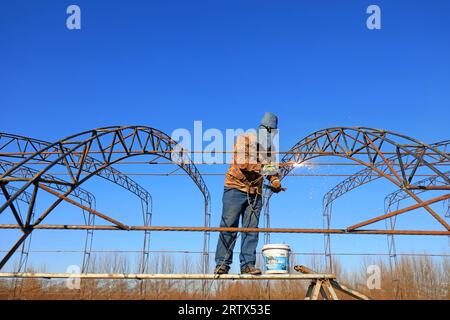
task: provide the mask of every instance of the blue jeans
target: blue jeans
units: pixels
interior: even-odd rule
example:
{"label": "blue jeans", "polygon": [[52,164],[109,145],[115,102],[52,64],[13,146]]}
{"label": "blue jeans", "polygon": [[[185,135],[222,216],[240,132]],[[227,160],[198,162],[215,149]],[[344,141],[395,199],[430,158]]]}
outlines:
{"label": "blue jeans", "polygon": [[[222,215],[220,227],[239,227],[239,218],[242,218],[242,227],[251,228],[257,228],[258,226],[260,213],[262,205],[262,200],[261,195],[250,195],[247,198],[247,193],[241,191],[237,189],[225,187],[222,200],[223,204]],[[237,232],[221,232],[219,236],[215,257],[216,265],[220,265],[231,266],[233,257],[233,251],[237,236]],[[255,232],[253,233],[242,233],[241,240],[240,265],[241,270],[247,266],[254,266],[256,262],[256,249],[258,242],[259,233]]]}

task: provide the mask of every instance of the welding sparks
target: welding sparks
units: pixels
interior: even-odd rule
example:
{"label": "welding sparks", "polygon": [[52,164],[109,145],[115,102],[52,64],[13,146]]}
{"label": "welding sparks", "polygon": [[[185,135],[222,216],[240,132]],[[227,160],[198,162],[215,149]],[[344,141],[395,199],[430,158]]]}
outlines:
{"label": "welding sparks", "polygon": [[296,162],[292,164],[293,167],[298,168],[305,168],[310,169],[314,167],[314,163],[306,161],[302,161],[304,162]]}
{"label": "welding sparks", "polygon": [[296,167],[305,167],[306,165],[306,163],[304,162],[300,162],[302,163],[294,163],[293,166]]}

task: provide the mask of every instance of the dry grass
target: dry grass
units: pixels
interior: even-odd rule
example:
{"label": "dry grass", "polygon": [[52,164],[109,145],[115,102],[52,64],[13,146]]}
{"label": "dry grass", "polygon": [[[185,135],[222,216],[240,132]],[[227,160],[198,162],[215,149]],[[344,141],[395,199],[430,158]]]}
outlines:
{"label": "dry grass", "polygon": [[[395,276],[391,273],[388,265],[379,261],[372,261],[366,262],[366,265],[371,264],[379,265],[383,276],[380,290],[371,290],[370,295],[375,299],[390,299],[394,298],[403,299],[441,299],[450,300],[450,295],[449,291],[450,285],[450,259],[446,258],[435,261],[432,258],[423,256],[418,258],[416,257],[404,257],[399,258],[397,276],[398,281],[394,282]],[[397,286],[397,295],[395,295],[395,290]],[[365,290],[369,295],[369,292]]]}
{"label": "dry grass", "polygon": [[[213,281],[203,282],[196,280],[153,280],[149,281],[115,280],[82,280],[80,290],[67,289],[65,281],[36,279],[0,280],[0,299],[155,299],[304,299],[307,283],[300,281]],[[352,273],[344,273],[341,264],[336,260],[334,264],[338,281],[356,289],[375,299],[449,299],[450,269],[449,259],[441,259],[437,261],[429,257],[402,257],[398,263],[398,282],[393,282],[394,277],[387,263],[381,260],[365,260],[359,271]],[[191,273],[200,272],[200,265],[185,257],[180,264],[178,271],[174,261],[170,256],[160,255],[153,258],[149,269],[149,273]],[[89,272],[110,273],[131,273],[129,261],[124,257],[119,255],[112,255],[99,259],[94,259]],[[367,268],[370,264],[380,266],[381,274],[381,289],[369,290],[366,285],[367,277]],[[315,270],[324,270],[323,266],[317,258],[313,258],[307,263],[303,263]],[[46,268],[42,266],[34,270],[43,272]],[[33,273],[33,267],[26,270]],[[340,294],[340,298],[346,298]]]}

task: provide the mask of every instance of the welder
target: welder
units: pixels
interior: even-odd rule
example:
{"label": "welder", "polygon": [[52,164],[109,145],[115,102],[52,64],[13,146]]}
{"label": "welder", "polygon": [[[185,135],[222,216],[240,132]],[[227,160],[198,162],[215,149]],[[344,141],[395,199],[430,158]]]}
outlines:
{"label": "welder", "polygon": [[[235,142],[232,161],[226,174],[222,202],[223,206],[220,227],[238,227],[241,218],[243,228],[257,228],[262,206],[262,191],[264,178],[268,180],[267,188],[276,193],[284,190],[281,186],[278,173],[278,167],[274,160],[273,147],[273,140],[278,127],[278,117],[272,113],[266,112],[263,117],[256,133],[252,132],[239,135]],[[256,250],[259,234],[258,232],[243,232],[241,236],[240,266],[241,274],[260,275],[261,270],[255,266],[256,262]],[[216,266],[214,274],[225,274],[229,272],[233,257],[233,251],[237,237],[237,232],[220,232],[215,257]]]}

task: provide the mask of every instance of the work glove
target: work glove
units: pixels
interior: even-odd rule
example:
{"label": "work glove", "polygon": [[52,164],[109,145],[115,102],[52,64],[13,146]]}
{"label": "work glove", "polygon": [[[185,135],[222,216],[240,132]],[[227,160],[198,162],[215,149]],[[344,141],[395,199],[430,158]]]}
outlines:
{"label": "work glove", "polygon": [[268,188],[274,193],[279,193],[280,191],[284,191],[284,188],[280,188],[282,187],[278,188],[273,187],[270,185],[268,185]]}
{"label": "work glove", "polygon": [[275,193],[279,193],[281,191],[285,191],[286,189],[281,187],[281,183],[279,178],[276,176],[272,176],[270,179],[270,183],[268,186],[271,191]]}

